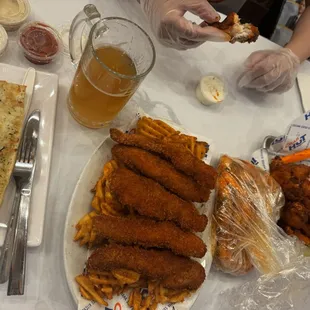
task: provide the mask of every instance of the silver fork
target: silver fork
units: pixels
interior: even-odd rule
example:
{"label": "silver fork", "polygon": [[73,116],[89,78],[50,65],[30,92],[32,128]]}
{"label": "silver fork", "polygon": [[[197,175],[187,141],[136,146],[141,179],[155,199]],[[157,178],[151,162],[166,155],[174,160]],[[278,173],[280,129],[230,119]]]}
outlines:
{"label": "silver fork", "polygon": [[29,209],[33,179],[35,170],[35,159],[39,132],[40,114],[39,110],[32,112],[27,121],[23,133],[22,139],[13,172],[13,177],[16,183],[16,192],[4,244],[2,248],[0,260],[0,283],[5,283],[8,279],[9,267],[11,266],[9,286],[8,291],[8,295],[19,294],[24,294],[24,284],[25,274],[26,256],[28,221]]}

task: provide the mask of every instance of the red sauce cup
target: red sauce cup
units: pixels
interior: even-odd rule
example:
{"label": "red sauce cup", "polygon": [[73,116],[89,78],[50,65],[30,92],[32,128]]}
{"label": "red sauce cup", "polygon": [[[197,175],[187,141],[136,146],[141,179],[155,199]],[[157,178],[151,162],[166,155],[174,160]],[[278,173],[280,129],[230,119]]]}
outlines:
{"label": "red sauce cup", "polygon": [[32,63],[40,65],[47,64],[54,60],[58,56],[62,49],[62,42],[60,37],[58,33],[55,29],[48,25],[44,23],[40,22],[31,22],[24,25],[19,31],[19,44],[23,52],[25,57]]}

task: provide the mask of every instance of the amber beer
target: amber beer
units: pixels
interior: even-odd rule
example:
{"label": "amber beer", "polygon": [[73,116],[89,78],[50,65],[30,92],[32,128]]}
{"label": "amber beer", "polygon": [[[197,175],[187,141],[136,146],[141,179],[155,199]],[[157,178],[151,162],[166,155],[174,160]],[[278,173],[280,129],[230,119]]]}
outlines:
{"label": "amber beer", "polygon": [[[69,93],[69,108],[74,118],[80,123],[85,126],[93,128],[99,128],[110,123],[116,116],[128,101],[133,94],[138,85],[138,81],[132,79],[137,73],[135,65],[131,58],[125,52],[118,48],[111,46],[105,46],[94,50],[98,58],[93,57],[87,62],[81,62],[78,68]],[[104,68],[101,63],[102,63],[108,68]],[[114,73],[109,72],[110,68]],[[116,72],[120,75],[115,75]]]}
{"label": "amber beer", "polygon": [[[113,120],[135,92],[139,85],[151,70],[155,62],[155,49],[151,40],[145,31],[135,23],[124,18],[114,17],[100,18],[100,14],[94,5],[89,4],[75,17],[70,28],[69,41],[69,47],[71,60],[74,65],[79,64],[68,95],[68,108],[74,118],[82,125],[92,128],[100,128],[108,125]],[[83,40],[88,32],[87,41]],[[86,30],[91,26],[90,33]]]}

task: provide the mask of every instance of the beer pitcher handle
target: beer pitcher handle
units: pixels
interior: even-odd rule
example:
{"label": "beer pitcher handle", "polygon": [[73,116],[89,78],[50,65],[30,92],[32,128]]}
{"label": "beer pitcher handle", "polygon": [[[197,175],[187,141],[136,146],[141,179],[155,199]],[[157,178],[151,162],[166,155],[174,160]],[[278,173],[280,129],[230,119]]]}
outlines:
{"label": "beer pitcher handle", "polygon": [[101,16],[97,9],[95,5],[91,4],[87,4],[83,9],[74,19],[70,27],[69,38],[69,48],[71,59],[72,65],[77,66],[79,62],[83,52],[86,42],[92,39],[88,37],[92,27],[101,17]]}

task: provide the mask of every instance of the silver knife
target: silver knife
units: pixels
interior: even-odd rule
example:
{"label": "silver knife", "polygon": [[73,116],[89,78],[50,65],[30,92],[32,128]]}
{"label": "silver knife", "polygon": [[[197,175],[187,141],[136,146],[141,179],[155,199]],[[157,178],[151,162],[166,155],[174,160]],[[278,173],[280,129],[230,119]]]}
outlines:
{"label": "silver knife", "polygon": [[40,119],[40,110],[36,110],[31,113],[28,119],[23,133],[23,137],[20,152],[14,168],[13,176],[16,182],[16,185],[20,192],[20,198],[17,216],[17,224],[14,232],[13,251],[7,295],[24,295],[27,244],[29,210],[31,200],[32,188],[34,178],[36,163],[36,154],[39,135]]}

